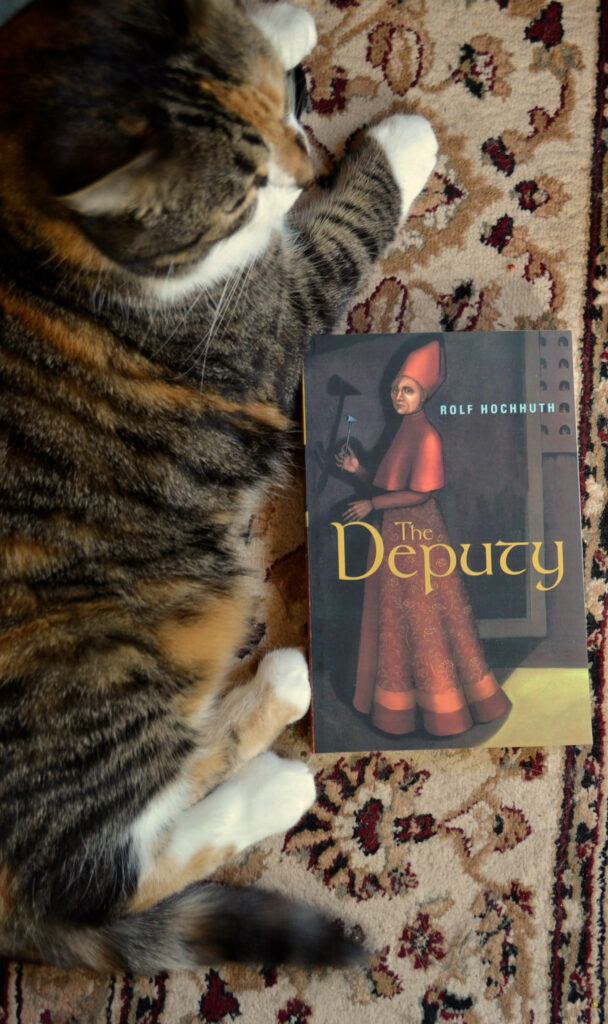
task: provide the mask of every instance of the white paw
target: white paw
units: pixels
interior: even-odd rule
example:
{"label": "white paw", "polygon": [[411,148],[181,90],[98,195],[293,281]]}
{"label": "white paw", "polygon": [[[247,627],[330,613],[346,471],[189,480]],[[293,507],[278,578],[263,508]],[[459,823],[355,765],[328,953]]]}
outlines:
{"label": "white paw", "polygon": [[424,187],[436,163],[438,144],[433,130],[430,124],[425,118],[418,115],[401,115],[397,114],[390,117],[371,129],[369,133],[383,148],[396,181],[400,188],[402,197],[402,216],[404,216],[412,202]]}
{"label": "white paw", "polygon": [[287,724],[300,719],[306,712],[310,704],[311,694],[307,662],[301,652],[296,649],[288,648],[273,651],[266,656],[260,665],[258,672],[260,680],[263,684],[270,684],[276,696],[285,704],[293,706],[293,715],[286,720]]}
{"label": "white paw", "polygon": [[316,789],[313,775],[304,763],[298,761],[281,759],[270,751],[253,759],[238,775],[243,778],[245,790],[243,794],[247,803],[246,819],[239,836],[239,848],[242,849],[275,833],[285,832],[295,824],[316,799]]}
{"label": "white paw", "polygon": [[249,15],[259,29],[269,41],[277,53],[285,70],[293,69],[307,55],[314,49],[317,41],[317,32],[313,17],[304,9],[283,2],[254,7],[248,11]]}

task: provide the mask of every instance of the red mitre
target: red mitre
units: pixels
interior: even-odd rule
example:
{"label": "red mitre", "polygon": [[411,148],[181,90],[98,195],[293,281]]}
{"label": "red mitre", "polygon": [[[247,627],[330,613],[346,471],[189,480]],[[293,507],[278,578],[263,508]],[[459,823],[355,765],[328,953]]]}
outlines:
{"label": "red mitre", "polygon": [[[422,408],[418,412],[403,416],[401,424],[379,466],[373,482],[375,486],[391,491],[408,490],[427,492],[440,489],[444,483],[443,455],[440,435],[428,420]],[[436,339],[410,353],[394,379],[407,376],[417,381],[424,390],[427,398],[435,392],[445,380],[446,372],[444,349]]]}
{"label": "red mitre", "polygon": [[420,384],[426,393],[427,399],[438,389],[446,378],[445,353],[438,340],[434,340],[411,352],[396,375],[395,380],[405,376],[411,377]]}

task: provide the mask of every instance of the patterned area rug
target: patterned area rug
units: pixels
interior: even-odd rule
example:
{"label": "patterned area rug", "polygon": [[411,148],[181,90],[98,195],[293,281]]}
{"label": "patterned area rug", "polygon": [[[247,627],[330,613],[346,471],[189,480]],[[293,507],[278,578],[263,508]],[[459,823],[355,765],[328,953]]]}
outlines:
{"label": "patterned area rug", "polygon": [[[423,1024],[444,1021],[472,1024],[604,1021],[607,977],[604,959],[607,828],[604,789],[607,526],[604,442],[608,439],[608,350],[604,350],[606,284],[605,159],[605,78],[608,55],[608,12],[597,12],[595,0],[300,0],[316,17],[321,39],[307,66],[312,108],[305,120],[320,170],[329,167],[354,132],[393,111],[411,110],[429,116],[441,142],[436,173],[378,273],[367,282],[340,329],[359,332],[570,327],[579,349],[577,372],[589,638],[595,713],[594,749],[508,749],[386,755],[311,756],[306,722],[298,725],[279,744],[281,752],[310,761],[318,776],[318,802],[292,833],[264,843],[224,870],[221,877],[280,890],[320,905],[358,931],[377,952],[368,966],[343,973],[225,967],[153,978],[105,977],[11,964],[0,970],[0,1024],[133,1024],[246,1021],[250,1024],[367,1024],[371,1021]],[[300,478],[255,520],[250,552],[265,568],[269,601],[257,634],[261,647],[305,643],[307,607],[302,483]]]}

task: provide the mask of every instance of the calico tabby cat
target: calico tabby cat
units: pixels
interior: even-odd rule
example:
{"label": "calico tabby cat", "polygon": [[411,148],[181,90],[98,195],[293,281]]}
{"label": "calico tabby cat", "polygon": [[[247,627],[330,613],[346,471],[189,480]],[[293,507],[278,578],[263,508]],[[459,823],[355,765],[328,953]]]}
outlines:
{"label": "calico tabby cat", "polygon": [[305,659],[293,649],[271,652],[244,686],[230,680],[235,653],[247,638],[257,590],[239,554],[255,504],[279,480],[294,439],[294,401],[308,336],[330,328],[386,246],[436,161],[436,139],[424,118],[395,116],[368,131],[327,188],[291,209],[313,175],[304,137],[287,104],[286,75],[316,43],[309,14],[280,2],[247,10],[234,0],[36,0],[0,30],[0,955],[147,973],[222,959],[346,963],[356,954],[349,941],[317,912],[260,891],[219,886],[199,881],[245,846],[293,825],[315,797],[310,769],[266,752],[280,731],[307,711],[310,695]]}

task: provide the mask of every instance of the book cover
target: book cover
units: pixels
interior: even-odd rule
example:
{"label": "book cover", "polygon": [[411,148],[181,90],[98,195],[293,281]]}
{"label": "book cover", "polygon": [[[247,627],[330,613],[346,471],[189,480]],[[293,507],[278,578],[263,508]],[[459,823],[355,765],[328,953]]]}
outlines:
{"label": "book cover", "polygon": [[313,338],[304,376],[307,502],[314,749],[319,752],[489,746],[559,746],[592,742],[586,648],[572,338],[566,331],[327,336]]}

